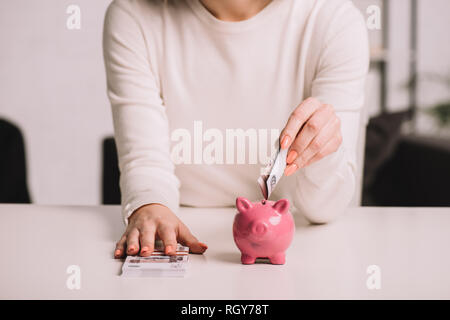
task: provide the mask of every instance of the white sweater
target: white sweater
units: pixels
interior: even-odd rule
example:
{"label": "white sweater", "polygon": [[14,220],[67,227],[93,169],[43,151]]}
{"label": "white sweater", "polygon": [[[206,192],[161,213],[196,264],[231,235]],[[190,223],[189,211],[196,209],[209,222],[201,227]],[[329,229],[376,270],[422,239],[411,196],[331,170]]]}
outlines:
{"label": "white sweater", "polygon": [[[367,33],[363,17],[349,0],[274,0],[253,18],[237,22],[227,22],[216,19],[198,0],[172,1],[116,0],[108,8],[105,19],[103,44],[107,78],[108,95],[111,102],[121,177],[120,181],[124,221],[138,207],[151,203],[162,203],[176,213],[180,204],[194,207],[233,206],[238,195],[254,201],[263,198],[256,181],[270,152],[265,152],[266,141],[277,137],[294,108],[306,98],[312,96],[333,105],[342,124],[343,144],[337,152],[281,180],[271,199],[288,198],[291,202],[291,211],[300,213],[313,222],[327,222],[345,210],[355,193],[356,150],[369,56]],[[239,129],[249,135],[243,143],[230,144]]]}

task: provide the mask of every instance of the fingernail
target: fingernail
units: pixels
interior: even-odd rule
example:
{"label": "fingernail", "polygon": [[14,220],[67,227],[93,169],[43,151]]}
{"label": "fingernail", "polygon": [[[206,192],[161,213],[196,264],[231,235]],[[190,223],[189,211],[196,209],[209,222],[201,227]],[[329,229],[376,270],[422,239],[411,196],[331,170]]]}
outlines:
{"label": "fingernail", "polygon": [[282,138],[281,145],[281,149],[286,149],[288,146],[290,141],[290,137],[287,135],[286,135]]}
{"label": "fingernail", "polygon": [[115,250],[115,254],[114,252],[115,256],[119,256],[121,252],[121,251],[122,250],[119,249]]}
{"label": "fingernail", "polygon": [[287,160],[286,160],[288,164],[289,164],[295,160],[297,158],[298,154],[295,150],[290,150],[287,157]]}
{"label": "fingernail", "polygon": [[171,245],[167,245],[169,246],[166,246],[166,254],[171,253],[173,251],[173,247]]}
{"label": "fingernail", "polygon": [[130,252],[134,251],[135,249],[133,246],[131,247],[129,247],[127,251]]}
{"label": "fingernail", "polygon": [[141,253],[144,253],[150,250],[149,249],[148,247],[145,247],[141,248]]}
{"label": "fingernail", "polygon": [[199,242],[199,245],[204,248],[206,249],[209,247],[207,245],[201,242]]}
{"label": "fingernail", "polygon": [[294,173],[298,168],[297,164],[293,163],[295,164],[292,164],[286,167],[285,171],[285,175],[288,176]]}

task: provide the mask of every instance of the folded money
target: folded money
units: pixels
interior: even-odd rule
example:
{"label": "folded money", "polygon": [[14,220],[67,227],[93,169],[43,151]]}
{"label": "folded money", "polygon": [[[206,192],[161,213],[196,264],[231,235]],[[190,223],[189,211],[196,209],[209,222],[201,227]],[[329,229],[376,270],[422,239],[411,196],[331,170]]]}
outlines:
{"label": "folded money", "polygon": [[178,244],[177,246],[176,255],[170,256],[164,254],[164,248],[163,244],[157,242],[155,245],[155,250],[149,257],[133,256],[127,256],[122,268],[122,276],[127,277],[182,277],[186,274],[188,258],[189,248]]}
{"label": "folded money", "polygon": [[267,200],[284,174],[284,171],[286,167],[286,163],[287,153],[288,149],[281,149],[279,142],[277,139],[276,144],[277,151],[272,159],[269,161],[268,165],[261,170],[261,175],[257,181],[262,193],[263,197]]}

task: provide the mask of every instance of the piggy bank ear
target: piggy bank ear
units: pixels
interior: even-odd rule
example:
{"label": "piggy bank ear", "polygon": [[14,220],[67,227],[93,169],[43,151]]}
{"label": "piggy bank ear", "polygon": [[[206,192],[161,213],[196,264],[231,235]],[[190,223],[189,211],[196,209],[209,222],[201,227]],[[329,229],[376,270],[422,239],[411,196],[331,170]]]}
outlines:
{"label": "piggy bank ear", "polygon": [[241,213],[245,213],[253,207],[253,204],[247,199],[243,197],[238,197],[236,200],[236,206],[239,212]]}
{"label": "piggy bank ear", "polygon": [[289,201],[286,199],[282,199],[278,201],[273,205],[273,209],[278,212],[278,213],[283,214],[287,213],[289,209]]}

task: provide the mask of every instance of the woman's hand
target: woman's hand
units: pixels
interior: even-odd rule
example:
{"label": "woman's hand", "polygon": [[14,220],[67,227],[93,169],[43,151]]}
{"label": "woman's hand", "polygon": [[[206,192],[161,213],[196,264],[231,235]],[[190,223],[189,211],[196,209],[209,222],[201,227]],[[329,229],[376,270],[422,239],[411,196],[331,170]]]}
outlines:
{"label": "woman's hand", "polygon": [[161,239],[165,247],[165,254],[170,255],[176,255],[177,242],[189,247],[192,253],[203,253],[207,248],[206,244],[201,243],[193,236],[189,230],[173,212],[165,206],[160,204],[151,204],[140,207],[129,218],[129,223],[126,230],[121,238],[117,243],[114,255],[115,258],[120,258],[125,255],[135,255],[139,253],[142,257],[150,256],[154,249],[155,239]]}
{"label": "woman's hand", "polygon": [[286,149],[290,147],[287,158],[287,166],[285,170],[285,175],[289,176],[299,169],[307,166],[338,150],[342,142],[342,138],[340,124],[340,119],[336,116],[333,106],[320,103],[316,98],[308,98],[295,109],[290,116],[287,123],[280,136],[281,148]]}

